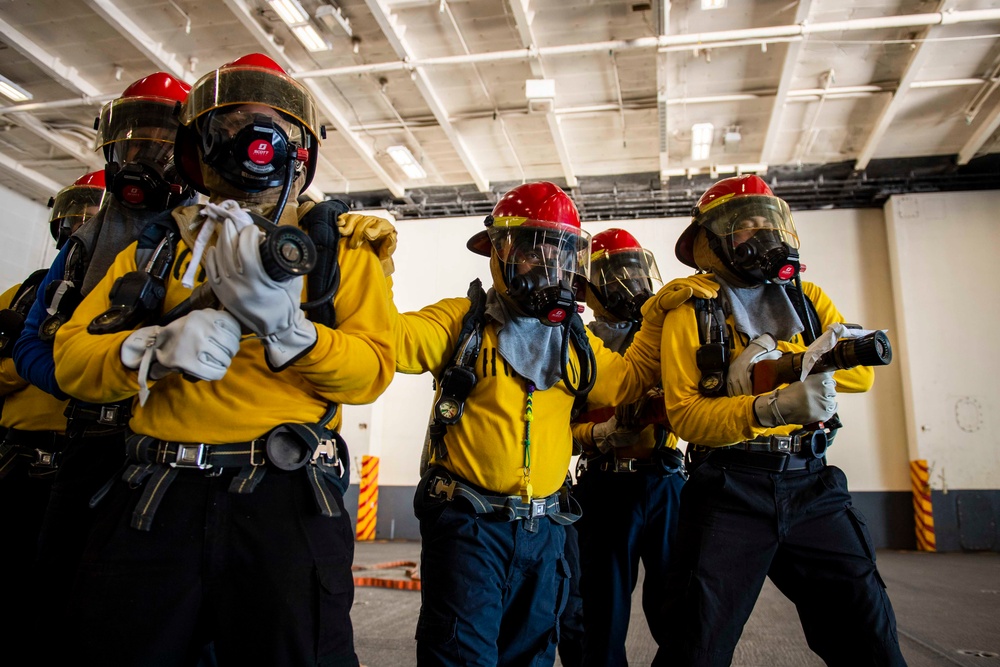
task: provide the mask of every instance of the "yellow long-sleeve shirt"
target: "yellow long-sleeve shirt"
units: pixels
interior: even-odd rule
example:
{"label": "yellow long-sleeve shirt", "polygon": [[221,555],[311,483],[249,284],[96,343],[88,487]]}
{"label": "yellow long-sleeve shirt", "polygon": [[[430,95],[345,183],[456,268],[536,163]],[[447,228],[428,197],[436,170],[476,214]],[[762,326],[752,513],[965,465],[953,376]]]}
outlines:
{"label": "yellow long-sleeve shirt", "polygon": [[[352,250],[342,238],[337,252],[342,279],[334,300],[337,317],[336,329],[317,324],[317,343],[306,355],[281,372],[272,372],[266,365],[263,344],[257,338],[245,338],[226,375],[219,381],[188,382],[176,373],[150,384],[151,392],[145,406],[135,405],[130,426],[134,432],[172,441],[218,444],[250,440],[283,423],[315,423],[321,418],[329,403],[366,404],[376,399],[387,387],[395,370],[388,296],[378,258],[368,245]],[[108,293],[115,280],[135,268],[135,243],[119,254],[106,276],[82,302],[70,320],[59,329],[54,348],[57,381],[67,394],[94,403],[114,402],[135,396],[138,391],[138,373],[122,365],[119,347],[131,332],[97,335],[87,333],[87,325],[110,305]],[[192,293],[179,282],[190,256],[184,241],[178,241],[175,263],[168,274],[163,312],[169,311]],[[173,211],[179,225],[191,223],[196,206]],[[332,427],[340,427],[339,411]]]}
{"label": "yellow long-sleeve shirt", "polygon": [[[499,495],[517,495],[523,492],[525,465],[525,412],[528,382],[516,374],[498,351],[496,326],[490,321],[484,328],[484,340],[475,363],[477,382],[465,404],[464,414],[457,424],[449,426],[445,438],[447,457],[441,460],[431,458],[431,463],[444,467],[463,479]],[[417,311],[399,315],[396,329],[397,371],[405,373],[431,372],[438,376],[456,348],[463,318],[471,305],[467,298],[446,299]],[[558,490],[564,482],[572,451],[570,417],[574,397],[562,381],[554,386],[533,394],[533,417],[530,434],[530,469],[528,473],[535,497],[546,497]],[[647,323],[636,337],[626,356],[608,350],[599,339],[587,332],[597,363],[596,383],[588,398],[590,405],[612,405],[636,399],[657,382],[659,370],[659,327]],[[574,382],[578,382],[578,365],[575,354],[571,353],[570,362]]]}
{"label": "yellow long-sleeve shirt", "polygon": [[[667,314],[662,331],[662,375],[666,407],[671,426],[682,440],[707,446],[726,446],[764,435],[784,435],[799,427],[792,425],[769,429],[759,426],[753,411],[754,396],[705,397],[697,389],[702,374],[696,363],[696,353],[700,345],[695,310],[692,302],[688,302]],[[838,392],[853,393],[868,391],[874,382],[874,371],[870,367],[860,366],[834,373]],[[846,321],[833,303],[819,287],[803,281],[803,293],[813,302],[823,330],[830,324]],[[732,317],[726,321],[730,334],[730,359],[734,360],[749,342],[746,336],[734,330]],[[779,351],[801,352],[807,348],[800,333],[788,341],[779,341],[777,345]]]}
{"label": "yellow long-sleeve shirt", "polygon": [[[63,413],[68,401],[58,399],[22,379],[16,371],[13,359],[8,357],[0,360],[0,396],[4,397],[0,426],[28,431],[52,431],[64,433],[67,420]],[[20,285],[19,283],[0,295],[0,309],[5,309],[9,307]]]}

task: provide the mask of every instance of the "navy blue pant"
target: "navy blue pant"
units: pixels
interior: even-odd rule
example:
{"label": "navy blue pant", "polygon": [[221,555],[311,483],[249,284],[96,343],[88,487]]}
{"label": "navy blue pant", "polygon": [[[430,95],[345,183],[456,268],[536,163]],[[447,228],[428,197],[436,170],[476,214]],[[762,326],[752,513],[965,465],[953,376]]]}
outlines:
{"label": "navy blue pant", "polygon": [[350,613],[354,594],[352,572],[354,536],[350,518],[344,510],[340,488],[326,480],[342,512],[339,518],[321,516],[304,468],[290,473],[272,467],[250,495],[227,492],[235,470],[226,468],[218,478],[193,469],[180,471],[157,510],[150,532],[130,528],[131,513],[144,487],[133,489],[121,481],[98,509],[98,517],[85,550],[70,603],[72,622],[64,644],[72,648],[72,664],[156,667],[193,665],[205,645],[212,640],[219,665],[357,667]]}
{"label": "navy blue pant", "polygon": [[584,626],[583,621],[583,601],[580,587],[581,571],[578,527],[579,521],[565,526],[566,537],[565,544],[565,558],[570,572],[569,591],[566,605],[559,621],[560,631],[558,654],[563,667],[580,667],[583,663]]}
{"label": "navy blue pant", "polygon": [[811,461],[810,470],[771,472],[728,463],[714,452],[693,471],[682,493],[679,529],[666,592],[667,644],[661,646],[653,664],[663,666],[729,666],[736,645],[767,576],[795,605],[809,646],[830,666],[906,665],[899,650],[894,613],[876,566],[874,550],[864,516],[852,505],[844,472],[819,460]]}
{"label": "navy blue pant", "polygon": [[684,480],[681,474],[661,472],[611,472],[591,469],[580,477],[574,493],[583,508],[583,516],[578,523],[582,570],[581,585],[585,634],[583,664],[596,667],[614,667],[627,665],[625,642],[630,619],[631,597],[637,582],[640,559],[644,568],[642,603],[647,622],[657,643],[662,645],[664,632],[669,621],[662,611],[662,592],[666,585],[667,568],[677,527],[679,502]]}
{"label": "navy blue pant", "polygon": [[442,501],[416,498],[421,534],[421,606],[416,633],[418,666],[553,666],[558,638],[558,621],[567,599],[569,571],[563,555],[565,528],[544,518],[536,521],[534,532],[527,521],[499,521],[491,515],[476,515],[464,500]]}

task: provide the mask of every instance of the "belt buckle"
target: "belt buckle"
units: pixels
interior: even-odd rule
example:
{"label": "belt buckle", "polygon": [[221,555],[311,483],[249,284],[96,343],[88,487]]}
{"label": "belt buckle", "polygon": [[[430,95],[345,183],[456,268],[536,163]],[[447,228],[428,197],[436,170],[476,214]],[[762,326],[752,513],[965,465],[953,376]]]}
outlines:
{"label": "belt buckle", "polygon": [[50,452],[40,449],[34,449],[34,459],[30,465],[34,467],[57,468],[57,452]]}
{"label": "belt buckle", "polygon": [[169,463],[170,467],[179,468],[190,468],[203,470],[208,469],[214,466],[207,462],[208,456],[208,448],[204,443],[192,444],[180,444],[179,442],[175,460]]}
{"label": "belt buckle", "polygon": [[100,412],[97,421],[100,424],[112,426],[118,425],[118,416],[119,406],[115,405],[108,406],[103,404],[100,408]]}
{"label": "belt buckle", "polygon": [[533,519],[546,516],[546,498],[533,498],[531,501],[531,511],[530,518]]}
{"label": "belt buckle", "polygon": [[453,497],[457,484],[456,480],[445,481],[444,478],[439,477],[434,480],[430,490],[430,494],[435,497],[439,498],[443,497],[450,501]]}
{"label": "belt buckle", "polygon": [[321,458],[325,460],[325,464],[336,469],[342,473],[342,463],[340,460],[336,442],[332,439],[323,439],[315,451],[312,458],[312,462],[315,463]]}
{"label": "belt buckle", "polygon": [[792,453],[792,436],[772,436],[772,451],[789,454]]}
{"label": "belt buckle", "polygon": [[637,469],[635,465],[636,459],[632,458],[616,459],[615,460],[615,472],[635,472]]}

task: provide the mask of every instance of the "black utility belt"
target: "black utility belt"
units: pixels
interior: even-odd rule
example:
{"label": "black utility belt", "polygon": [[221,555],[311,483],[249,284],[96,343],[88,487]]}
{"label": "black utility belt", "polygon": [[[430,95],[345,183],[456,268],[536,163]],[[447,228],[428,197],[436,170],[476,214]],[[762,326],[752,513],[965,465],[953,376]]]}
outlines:
{"label": "black utility belt", "polygon": [[827,443],[827,435],[825,431],[813,431],[804,433],[782,436],[769,436],[722,447],[710,447],[699,445],[690,445],[689,454],[693,462],[698,463],[710,457],[713,463],[730,464],[773,472],[780,472],[802,470],[814,470],[825,466],[825,454]]}
{"label": "black utility belt", "polygon": [[132,517],[131,526],[140,530],[149,530],[156,510],[169,486],[181,471],[201,471],[209,477],[219,476],[226,467],[239,470],[231,480],[228,489],[230,493],[251,494],[263,478],[269,466],[290,472],[304,467],[321,514],[328,517],[340,517],[341,511],[324,478],[345,481],[346,445],[340,435],[316,425],[282,424],[257,439],[238,443],[216,444],[171,442],[136,433],[126,441],[126,454],[130,463],[121,479],[134,488],[146,482],[146,487]]}
{"label": "black utility belt", "polygon": [[612,452],[587,461],[587,470],[597,470],[602,472],[621,473],[650,473],[668,475],[682,472],[684,468],[684,458],[681,452],[673,448],[663,448],[658,450],[654,450],[649,457],[639,458],[618,457]]}
{"label": "black utility belt", "polygon": [[449,501],[459,498],[465,499],[475,514],[485,514],[504,521],[524,520],[532,522],[546,517],[557,524],[568,525],[579,519],[582,512],[578,503],[568,492],[566,487],[547,497],[530,499],[526,502],[519,496],[506,496],[489,494],[469,483],[459,479],[442,469],[434,469],[426,474],[423,481],[428,497]]}
{"label": "black utility belt", "polygon": [[97,404],[71,400],[67,406],[64,413],[73,428],[85,428],[90,425],[97,425],[105,427],[122,427],[128,425],[131,417],[131,400],[107,404]]}
{"label": "black utility belt", "polygon": [[725,449],[741,449],[745,451],[778,454],[810,454],[817,458],[824,456],[827,445],[827,432],[820,430],[796,434],[781,436],[775,435],[758,438],[733,445]]}
{"label": "black utility belt", "polygon": [[0,480],[14,469],[16,463],[26,463],[29,467],[29,477],[44,477],[53,474],[58,468],[62,453],[66,446],[67,440],[64,434],[52,431],[29,431],[10,428],[0,447]]}

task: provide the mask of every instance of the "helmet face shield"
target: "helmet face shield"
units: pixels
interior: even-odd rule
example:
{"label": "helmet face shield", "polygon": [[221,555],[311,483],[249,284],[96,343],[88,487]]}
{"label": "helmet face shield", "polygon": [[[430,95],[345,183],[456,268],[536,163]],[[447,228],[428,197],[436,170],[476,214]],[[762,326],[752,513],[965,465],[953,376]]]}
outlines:
{"label": "helmet face shield", "polygon": [[110,162],[115,162],[121,165],[142,162],[158,165],[162,170],[172,163],[174,150],[173,136],[169,141],[145,139],[127,139],[116,141],[110,148]]}
{"label": "helmet face shield", "polygon": [[[221,107],[236,105],[262,105],[285,114],[304,126],[312,141],[318,143],[317,122],[315,107],[311,94],[299,83],[285,74],[264,68],[239,66],[241,67],[223,67],[208,74],[194,85],[182,110],[180,122],[189,127],[196,118]],[[310,143],[299,144],[309,147]],[[302,137],[303,143],[308,138]]]}
{"label": "helmet face shield", "polygon": [[146,98],[138,97],[116,99],[104,106],[99,117],[95,150],[117,142],[133,140],[142,140],[173,144],[179,122],[176,110],[179,103],[157,98]]}
{"label": "helmet face shield", "polygon": [[605,249],[594,253],[591,258],[590,281],[597,293],[600,301],[610,313],[622,320],[641,320],[640,308],[656,290],[662,281],[654,257],[650,251],[638,248],[614,251]]}
{"label": "helmet face shield", "polygon": [[60,191],[53,199],[51,209],[50,222],[70,218],[77,218],[80,224],[97,213],[103,203],[107,191],[101,188],[82,186],[70,186]]}
{"label": "helmet face shield", "polygon": [[515,226],[505,226],[494,224],[488,231],[491,243],[501,262],[508,267],[512,275],[544,272],[550,285],[561,284],[570,287],[575,275],[586,277],[589,271],[589,235],[579,228],[551,223],[537,223],[537,227],[529,221]]}
{"label": "helmet face shield", "polygon": [[719,201],[702,213],[701,223],[709,232],[723,241],[723,246],[733,253],[736,248],[758,235],[763,230],[768,230],[772,233],[765,235],[777,242],[784,243],[793,249],[799,249],[799,241],[789,208],[784,200],[771,196],[750,196]]}

